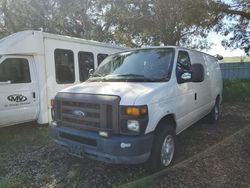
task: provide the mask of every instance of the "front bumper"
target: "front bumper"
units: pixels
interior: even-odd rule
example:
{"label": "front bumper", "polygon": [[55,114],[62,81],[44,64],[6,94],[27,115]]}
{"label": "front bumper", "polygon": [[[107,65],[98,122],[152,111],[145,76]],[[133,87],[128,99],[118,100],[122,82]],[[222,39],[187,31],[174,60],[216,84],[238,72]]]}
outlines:
{"label": "front bumper", "polygon": [[82,157],[86,156],[93,159],[109,163],[122,164],[136,164],[145,162],[149,158],[153,141],[153,134],[149,134],[141,136],[132,136],[112,135],[109,137],[101,137],[97,132],[89,131],[76,130],[71,128],[63,127],[55,127],[49,126],[49,133],[54,142],[69,153],[78,157]]}

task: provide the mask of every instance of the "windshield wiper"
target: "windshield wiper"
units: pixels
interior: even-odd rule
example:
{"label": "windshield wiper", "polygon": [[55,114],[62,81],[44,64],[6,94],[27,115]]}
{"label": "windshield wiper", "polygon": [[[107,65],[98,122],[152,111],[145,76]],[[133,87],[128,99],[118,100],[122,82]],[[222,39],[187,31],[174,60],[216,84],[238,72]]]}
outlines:
{"label": "windshield wiper", "polygon": [[101,81],[105,81],[106,80],[105,76],[104,76],[100,74],[94,74],[87,80],[91,82],[94,81],[99,81],[97,80]]}
{"label": "windshield wiper", "polygon": [[144,75],[136,74],[119,74],[121,75],[116,75],[114,76],[121,77],[138,77],[145,78],[145,76]]}
{"label": "windshield wiper", "polygon": [[125,78],[129,77],[129,79],[139,79],[141,81],[148,82],[146,81],[152,82],[156,82],[163,81],[166,79],[164,78],[153,78],[145,77],[144,75],[136,74],[121,74],[119,75],[114,75],[114,79],[116,77],[122,78],[123,77],[127,77]]}

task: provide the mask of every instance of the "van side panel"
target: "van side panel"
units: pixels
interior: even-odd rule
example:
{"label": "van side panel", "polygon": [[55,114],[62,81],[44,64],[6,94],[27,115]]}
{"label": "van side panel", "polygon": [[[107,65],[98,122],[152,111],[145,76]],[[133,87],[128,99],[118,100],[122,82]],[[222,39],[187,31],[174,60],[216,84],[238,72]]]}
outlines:
{"label": "van side panel", "polygon": [[[178,50],[176,50],[176,56],[174,61],[172,73],[171,78],[168,82],[162,84],[162,86],[152,90],[150,93],[144,93],[142,97],[138,97],[134,105],[148,104],[149,112],[149,119],[148,126],[146,130],[146,134],[147,133],[153,132],[160,121],[164,117],[169,114],[173,114],[175,118],[176,124],[176,133],[178,134],[185,129],[190,126],[194,122],[194,118],[196,117],[194,109],[195,105],[194,96],[193,86],[191,82],[184,83],[180,84],[177,83],[176,74],[176,65],[178,53]],[[150,103],[147,102],[150,101]]]}
{"label": "van side panel", "polygon": [[210,70],[211,80],[211,93],[213,102],[215,103],[216,98],[219,94],[222,101],[223,82],[221,70],[217,59],[214,57],[204,54],[204,58],[208,66],[209,72]]}
{"label": "van side panel", "polygon": [[213,106],[212,93],[211,74],[211,70],[209,70],[208,66],[204,59],[203,55],[204,54],[199,52],[193,51],[190,52],[191,60],[192,64],[202,64],[204,69],[204,80],[201,82],[194,82],[192,83],[196,94],[195,106],[196,116],[196,120],[198,120],[208,114],[211,110]]}

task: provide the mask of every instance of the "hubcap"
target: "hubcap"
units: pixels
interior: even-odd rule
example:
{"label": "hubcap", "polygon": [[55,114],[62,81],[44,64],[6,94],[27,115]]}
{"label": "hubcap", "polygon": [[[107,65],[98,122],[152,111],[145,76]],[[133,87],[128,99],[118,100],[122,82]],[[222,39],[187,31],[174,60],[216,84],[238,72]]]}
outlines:
{"label": "hubcap", "polygon": [[167,135],[163,143],[161,151],[161,161],[164,166],[168,166],[171,162],[173,158],[174,152],[174,141],[173,136],[169,135]]}

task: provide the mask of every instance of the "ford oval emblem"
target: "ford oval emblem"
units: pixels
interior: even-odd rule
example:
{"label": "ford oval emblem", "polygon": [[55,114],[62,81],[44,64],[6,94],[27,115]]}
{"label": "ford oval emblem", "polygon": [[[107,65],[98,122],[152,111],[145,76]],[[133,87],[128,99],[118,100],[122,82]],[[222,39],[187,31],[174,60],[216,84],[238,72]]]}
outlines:
{"label": "ford oval emblem", "polygon": [[73,115],[78,116],[82,118],[86,117],[85,116],[85,113],[82,111],[78,110],[74,110],[73,113]]}

